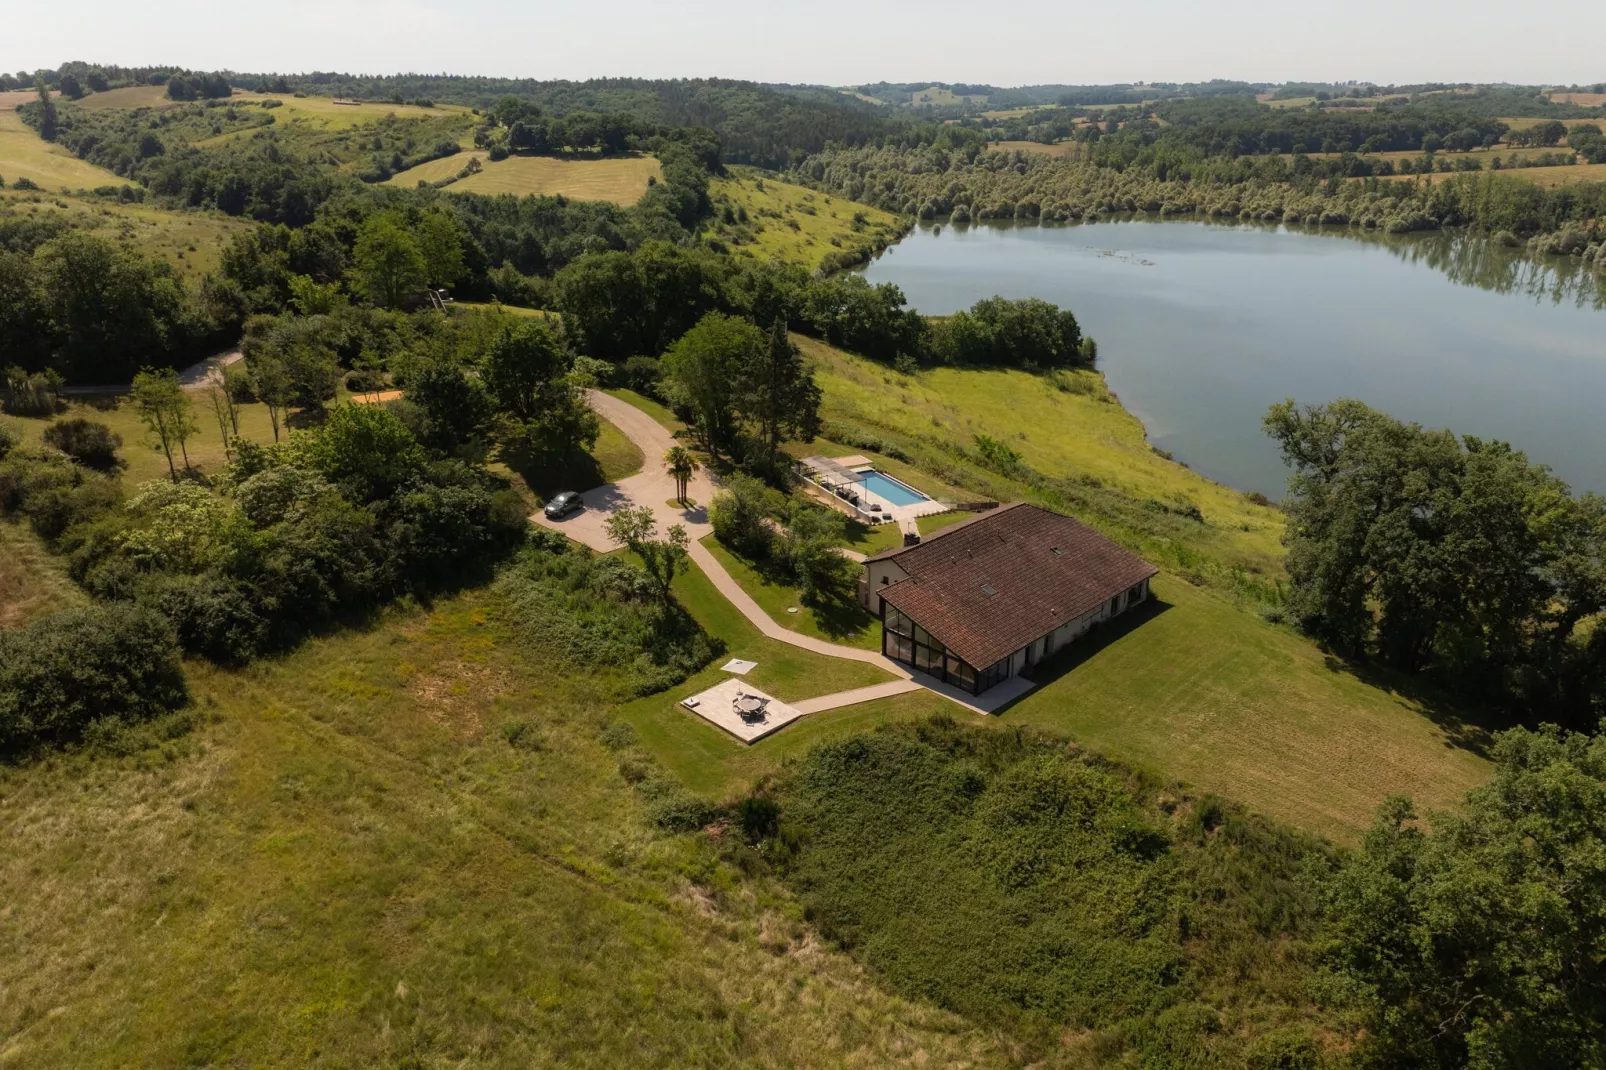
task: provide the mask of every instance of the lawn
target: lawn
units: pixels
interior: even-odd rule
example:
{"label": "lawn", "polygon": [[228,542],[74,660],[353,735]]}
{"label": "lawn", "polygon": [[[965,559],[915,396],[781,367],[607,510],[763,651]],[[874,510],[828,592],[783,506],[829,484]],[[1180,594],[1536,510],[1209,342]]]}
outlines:
{"label": "lawn", "polygon": [[781,755],[801,753],[797,741],[820,738],[813,727],[816,721],[852,723],[866,729],[879,722],[879,716],[852,718],[853,707],[809,716],[750,748],[678,705],[681,699],[702,691],[729,676],[717,668],[732,656],[756,661],[758,666],[743,678],[756,688],[784,701],[796,701],[892,680],[886,671],[863,662],[824,656],[765,637],[723,597],[694,565],[677,576],[675,592],[681,602],[709,633],[723,640],[727,649],[714,665],[667,692],[635,700],[619,709],[619,716],[633,725],[646,749],[690,789],[716,799],[741,790],[753,776],[776,767]]}
{"label": "lawn", "polygon": [[[510,156],[502,161],[486,163],[482,171],[450,185],[448,191],[492,195],[503,194],[564,196],[574,200],[610,201],[625,206],[632,205],[644,195],[651,181],[661,177],[660,165],[655,158],[643,155],[605,157]],[[433,169],[421,176],[417,167],[393,176],[391,184],[412,187],[422,176],[431,181],[445,175],[434,174],[445,161],[436,161],[421,166]],[[450,158],[457,166],[444,168],[453,174],[467,163],[467,157],[461,154]]]}
{"label": "lawn", "polygon": [[880,650],[880,632],[877,618],[859,604],[852,587],[844,588],[828,601],[818,605],[805,604],[796,584],[762,570],[752,562],[733,553],[710,534],[700,541],[749,595],[781,626],[795,632],[834,643],[869,650]]}
{"label": "lawn", "polygon": [[521,483],[535,502],[543,503],[554,494],[564,490],[587,490],[624,479],[642,470],[644,459],[641,450],[613,424],[599,416],[601,432],[591,451],[547,467],[515,473],[504,464],[494,464],[492,469],[517,478],[516,487]]}
{"label": "lawn", "polygon": [[604,392],[635,407],[646,413],[662,426],[674,434],[686,429],[686,425],[676,417],[670,409],[658,402],[628,389],[620,388],[611,388]]}
{"label": "lawn", "polygon": [[[1421,704],[1357,678],[1296,636],[1263,623],[1209,593],[1165,575],[1155,579],[1156,604],[1099,635],[1089,637],[1040,670],[1041,688],[999,715],[978,722],[1001,731],[1025,724],[1056,731],[1105,756],[1146,768],[1162,778],[1238,800],[1270,816],[1341,841],[1356,842],[1385,796],[1408,793],[1426,808],[1449,808],[1487,775],[1478,733],[1447,720],[1442,728]],[[694,789],[716,797],[733,793],[819,742],[890,721],[940,714],[967,716],[946,700],[925,691],[809,716],[751,747],[742,747],[693,717],[681,717],[658,700],[642,700],[624,710],[655,756]]]}
{"label": "lawn", "polygon": [[[119,452],[126,465],[123,474],[124,484],[132,488],[147,480],[167,478],[169,473],[164,453],[152,446],[152,437],[141,422],[131,402],[125,397],[106,397],[91,402],[82,400],[71,401],[65,412],[54,418],[29,418],[0,415],[0,421],[17,430],[27,439],[39,442],[45,428],[56,419],[86,418],[106,425],[123,438],[123,445]],[[197,430],[186,446],[191,467],[204,474],[216,475],[227,462],[221,433],[206,393],[190,392]],[[273,433],[267,407],[257,402],[240,406],[240,429],[242,437],[261,443],[272,443]],[[176,450],[175,463],[182,463]]]}
{"label": "lawn", "polygon": [[22,625],[37,616],[86,603],[88,599],[66,574],[61,561],[51,555],[30,528],[19,522],[0,520],[0,628]]}
{"label": "lawn", "polygon": [[[762,258],[795,261],[810,269],[817,269],[827,256],[864,252],[863,259],[901,238],[906,225],[892,213],[774,179],[751,170],[734,168],[731,177],[716,179],[709,184],[715,212],[714,232],[733,250],[750,252]],[[745,213],[746,222],[725,218],[725,210]]]}
{"label": "lawn", "polygon": [[[704,843],[655,832],[598,731],[605,718],[587,684],[520,652],[486,593],[444,598],[430,611],[394,610],[373,628],[316,639],[287,657],[231,673],[195,665],[188,672],[202,723],[190,734],[121,758],[76,756],[0,771],[0,1062],[18,1066],[441,1065],[892,1065],[919,1053],[937,1065],[1007,1065],[999,1040],[959,1019],[885,994],[848,958],[813,941],[784,889],[738,874]],[[502,732],[514,720],[533,726],[514,747]]]}
{"label": "lawn", "polygon": [[[851,519],[848,524],[848,548],[868,556],[901,546],[903,534],[901,525],[894,523],[880,524],[873,527]],[[959,522],[973,518],[978,514],[966,512],[951,511],[917,518],[915,522],[918,530],[923,535],[928,535]]]}
{"label": "lawn", "polygon": [[[1151,500],[1163,506],[1197,505],[1205,521],[1187,526],[1187,553],[1197,552],[1268,578],[1282,574],[1282,517],[1278,509],[1254,504],[1241,494],[1163,457],[1149,446],[1141,422],[1121,407],[1096,372],[1070,372],[1055,380],[1019,371],[935,368],[911,377],[799,335],[794,338],[813,363],[825,396],[822,412],[827,424],[879,437],[894,437],[918,452],[917,462],[938,477],[954,482],[965,471],[955,467],[952,445],[970,446],[976,434],[987,434],[1020,452],[1028,466],[1047,475],[1086,481],[1141,503]],[[902,480],[908,468],[879,456],[877,462]],[[1003,493],[1012,486],[994,479]]]}

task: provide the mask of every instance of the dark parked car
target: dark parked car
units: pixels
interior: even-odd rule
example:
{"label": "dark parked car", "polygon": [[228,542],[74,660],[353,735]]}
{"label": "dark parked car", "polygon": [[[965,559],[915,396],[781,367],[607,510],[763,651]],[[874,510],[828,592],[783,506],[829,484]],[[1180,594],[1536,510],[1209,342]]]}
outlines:
{"label": "dark parked car", "polygon": [[556,495],[548,501],[544,508],[545,515],[550,519],[558,519],[582,507],[583,502],[578,492],[566,491]]}

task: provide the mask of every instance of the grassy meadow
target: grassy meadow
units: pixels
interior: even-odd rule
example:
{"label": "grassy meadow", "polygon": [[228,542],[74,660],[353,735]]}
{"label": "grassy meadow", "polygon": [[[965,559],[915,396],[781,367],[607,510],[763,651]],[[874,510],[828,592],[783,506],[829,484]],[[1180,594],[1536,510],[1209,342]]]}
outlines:
{"label": "grassy meadow", "polygon": [[0,519],[0,628],[13,627],[27,623],[35,617],[62,609],[85,605],[89,598],[71,581],[59,559],[51,555],[39,538],[25,523]]}
{"label": "grassy meadow", "polygon": [[[639,200],[662,172],[658,161],[648,155],[599,157],[510,156],[502,161],[485,163],[484,170],[446,187],[450,191],[491,195],[506,194],[564,196],[574,200],[602,200],[628,206]],[[465,153],[421,166],[436,169],[421,175],[418,167],[396,174],[390,184],[413,187],[421,179],[431,182],[447,175],[435,174],[444,164],[447,174],[454,174],[468,163]]]}
{"label": "grassy meadow", "polygon": [[[30,92],[24,100],[11,102],[9,106],[0,101],[0,174],[8,188],[19,178],[27,178],[46,190],[54,191],[126,184],[126,180],[111,172],[79,159],[63,147],[41,140],[33,129],[24,123],[14,106],[34,97]],[[0,94],[0,97],[14,97],[16,94]]]}
{"label": "grassy meadow", "polygon": [[1052,144],[1029,141],[1000,141],[989,144],[989,150],[1011,152],[1018,151],[1060,158],[1074,158],[1082,155],[1085,147],[1082,143],[1071,141],[1064,141]]}
{"label": "grassy meadow", "polygon": [[195,210],[177,211],[101,199],[8,190],[0,192],[0,218],[32,214],[65,216],[74,228],[89,231],[125,244],[146,255],[167,260],[192,282],[218,269],[223,248],[232,236],[251,227],[251,222],[220,213]]}
{"label": "grassy meadow", "polygon": [[[899,239],[904,229],[897,215],[741,169],[734,169],[731,177],[714,180],[709,187],[715,210],[715,234],[734,251],[747,251],[766,259],[789,260],[817,270],[827,257],[862,250],[872,253]],[[745,214],[745,222],[725,216],[726,210]]]}
{"label": "grassy meadow", "polygon": [[[1141,502],[1153,501],[1164,506],[1190,503],[1199,509],[1205,521],[1186,530],[1188,548],[1268,579],[1281,575],[1282,514],[1161,456],[1147,442],[1142,422],[1122,408],[1096,372],[1070,372],[1053,379],[1018,371],[935,368],[911,377],[808,338],[795,337],[804,354],[813,361],[826,399],[822,410],[829,435],[838,428],[897,438],[919,452],[916,465],[941,478],[944,468],[957,471],[951,446],[969,447],[975,434],[986,434],[1021,452],[1026,465],[1050,476],[1088,481]],[[905,470],[892,461],[887,469],[901,479]],[[993,487],[1003,493],[1022,491],[1005,485]]]}
{"label": "grassy meadow", "polygon": [[430,184],[452,178],[462,171],[471,159],[478,159],[484,167],[490,164],[489,155],[485,150],[463,152],[423,163],[394,175],[383,184],[392,186],[411,187],[423,182]]}
{"label": "grassy meadow", "polygon": [[[585,676],[559,671],[518,644],[488,592],[444,598],[429,611],[399,607],[369,629],[328,635],[287,656],[235,672],[189,666],[198,724],[190,733],[124,754],[74,755],[0,771],[0,1062],[8,1066],[439,1065],[1007,1065],[999,1039],[957,1017],[885,993],[848,957],[818,944],[782,888],[737,876],[709,841],[658,834],[598,733],[608,718]],[[519,721],[528,727],[511,745],[503,730]]]}

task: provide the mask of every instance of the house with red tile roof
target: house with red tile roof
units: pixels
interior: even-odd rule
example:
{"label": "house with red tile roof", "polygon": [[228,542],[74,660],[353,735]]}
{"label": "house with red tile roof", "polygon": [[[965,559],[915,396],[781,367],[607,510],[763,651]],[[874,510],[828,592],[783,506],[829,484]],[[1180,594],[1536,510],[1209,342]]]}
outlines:
{"label": "house with red tile roof", "polygon": [[859,589],[860,602],[882,618],[884,655],[976,695],[1024,671],[1095,626],[1147,600],[1155,568],[1078,521],[1027,503],[1014,503],[936,532],[918,543],[886,551],[866,559]]}

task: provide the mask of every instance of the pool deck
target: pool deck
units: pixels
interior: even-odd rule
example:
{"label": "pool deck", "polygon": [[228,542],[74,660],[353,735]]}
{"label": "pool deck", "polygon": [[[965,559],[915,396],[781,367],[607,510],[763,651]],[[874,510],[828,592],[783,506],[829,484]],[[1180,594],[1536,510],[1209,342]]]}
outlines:
{"label": "pool deck", "polygon": [[[950,511],[951,506],[922,495],[922,500],[907,504],[896,503],[860,484],[855,488],[861,500],[860,506],[849,503],[833,495],[858,517],[870,523],[891,522],[901,524],[912,522],[918,518]],[[809,472],[817,474],[828,470],[823,462],[833,467],[850,468],[872,467],[872,462],[860,455],[838,458],[811,457],[803,459],[802,464]],[[882,472],[883,477],[907,486],[890,474]],[[831,491],[815,481],[828,495]],[[910,486],[911,491],[917,494],[922,493]],[[864,506],[879,506],[879,509]]]}

